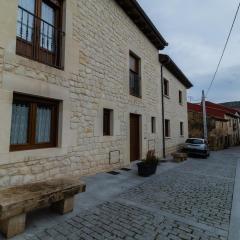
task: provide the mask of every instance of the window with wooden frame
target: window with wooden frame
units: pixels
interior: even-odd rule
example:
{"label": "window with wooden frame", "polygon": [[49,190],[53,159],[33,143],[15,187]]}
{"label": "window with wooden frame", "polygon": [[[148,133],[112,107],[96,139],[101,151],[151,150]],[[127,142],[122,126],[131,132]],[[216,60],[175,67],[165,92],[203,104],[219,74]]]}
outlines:
{"label": "window with wooden frame", "polygon": [[180,122],[180,136],[184,136],[184,123],[182,122]]}
{"label": "window with wooden frame", "polygon": [[58,131],[59,101],[45,98],[35,97],[27,95],[19,94],[15,93],[13,97],[12,116],[11,126],[10,147],[10,151],[26,150],[44,148],[57,147]]}
{"label": "window with wooden frame", "polygon": [[156,118],[155,117],[151,117],[151,131],[152,133],[156,133]]}
{"label": "window with wooden frame", "polygon": [[179,90],[179,104],[182,105],[183,103],[182,95],[182,91]]}
{"label": "window with wooden frame", "polygon": [[40,62],[57,68],[63,68],[62,62],[62,47],[64,34],[62,30],[62,10],[63,12],[62,0],[18,0],[17,34],[16,49],[17,54]]}
{"label": "window with wooden frame", "polygon": [[106,136],[112,136],[113,134],[113,110],[104,108],[103,111],[103,135]]}
{"label": "window with wooden frame", "polygon": [[140,66],[140,58],[136,56],[136,55],[131,52],[130,51],[129,62],[129,77],[130,75],[129,83],[130,95],[141,98],[141,83]]}
{"label": "window with wooden frame", "polygon": [[170,120],[169,119],[165,119],[165,137],[169,138],[170,136]]}
{"label": "window with wooden frame", "polygon": [[163,88],[164,94],[164,95],[169,97],[169,81],[166,79],[164,79],[164,83],[163,86],[164,90]]}

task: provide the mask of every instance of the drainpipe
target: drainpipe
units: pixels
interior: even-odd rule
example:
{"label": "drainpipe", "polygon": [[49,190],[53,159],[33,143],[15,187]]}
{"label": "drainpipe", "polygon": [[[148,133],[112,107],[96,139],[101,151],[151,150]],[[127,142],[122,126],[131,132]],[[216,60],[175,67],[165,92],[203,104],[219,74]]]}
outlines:
{"label": "drainpipe", "polygon": [[165,116],[164,101],[164,91],[163,89],[164,85],[163,70],[163,65],[161,62],[161,92],[162,108],[162,131],[163,147],[163,158],[166,158],[165,140]]}
{"label": "drainpipe", "polygon": [[163,68],[163,64],[168,64],[170,62],[170,58],[167,59],[163,62],[161,62],[161,91],[162,107],[162,131],[163,147],[163,157],[166,158],[166,152],[165,135],[165,115],[164,98],[164,85]]}

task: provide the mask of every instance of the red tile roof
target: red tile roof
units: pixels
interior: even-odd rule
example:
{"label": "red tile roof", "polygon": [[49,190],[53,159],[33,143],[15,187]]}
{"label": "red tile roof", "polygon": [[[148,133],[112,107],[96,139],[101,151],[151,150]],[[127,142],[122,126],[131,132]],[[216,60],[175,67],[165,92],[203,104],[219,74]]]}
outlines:
{"label": "red tile roof", "polygon": [[230,114],[231,116],[231,114],[235,115],[236,113],[240,113],[239,111],[233,108],[226,107],[220,104],[213,103],[209,101],[206,101],[206,106],[211,108],[220,110],[225,111],[226,114]]}
{"label": "red tile roof", "polygon": [[[238,110],[231,108],[226,107],[222,105],[213,103],[208,101],[206,101],[206,107],[207,115],[218,119],[222,120],[226,119],[223,117],[226,115],[236,116],[235,115],[238,111],[239,115],[240,113]],[[188,103],[188,109],[189,111],[202,112],[202,107],[200,103],[198,104]]]}

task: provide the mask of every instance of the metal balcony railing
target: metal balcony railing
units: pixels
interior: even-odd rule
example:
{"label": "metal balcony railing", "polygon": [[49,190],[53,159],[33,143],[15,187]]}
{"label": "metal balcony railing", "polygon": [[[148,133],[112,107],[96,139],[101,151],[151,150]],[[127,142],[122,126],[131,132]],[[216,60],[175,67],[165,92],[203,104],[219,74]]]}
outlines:
{"label": "metal balcony railing", "polygon": [[134,72],[135,71],[130,70],[130,84],[129,82],[130,88],[130,95],[132,95],[136,97],[141,97],[141,82],[140,82],[141,80],[139,74]]}
{"label": "metal balcony railing", "polygon": [[43,63],[57,68],[63,68],[62,59],[62,47],[64,35],[64,32],[60,29],[46,21],[38,17],[32,13],[18,5],[17,35],[17,46],[16,50],[17,54],[18,54]]}

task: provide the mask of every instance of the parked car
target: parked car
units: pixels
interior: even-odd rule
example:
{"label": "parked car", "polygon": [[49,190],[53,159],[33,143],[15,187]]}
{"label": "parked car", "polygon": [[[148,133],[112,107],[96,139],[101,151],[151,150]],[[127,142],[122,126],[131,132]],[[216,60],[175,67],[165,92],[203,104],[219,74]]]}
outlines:
{"label": "parked car", "polygon": [[188,138],[185,143],[184,147],[184,151],[190,154],[198,155],[207,158],[210,154],[208,143],[205,139],[195,138]]}

